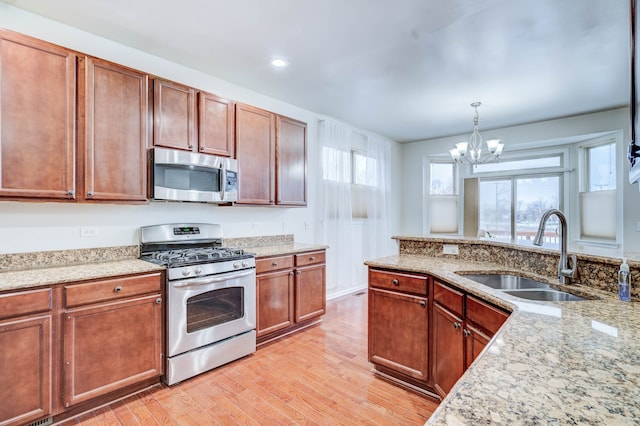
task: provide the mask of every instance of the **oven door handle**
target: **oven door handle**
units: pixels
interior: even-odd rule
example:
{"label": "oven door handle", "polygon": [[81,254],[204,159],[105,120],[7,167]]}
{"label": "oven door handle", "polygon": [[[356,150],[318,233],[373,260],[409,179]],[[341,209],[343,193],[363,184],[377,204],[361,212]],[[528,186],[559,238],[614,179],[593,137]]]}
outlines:
{"label": "oven door handle", "polygon": [[207,277],[172,283],[170,285],[175,288],[194,287],[202,286],[210,284],[217,283],[240,278],[252,275],[256,272],[253,268],[248,271],[230,274],[227,274],[210,277]]}

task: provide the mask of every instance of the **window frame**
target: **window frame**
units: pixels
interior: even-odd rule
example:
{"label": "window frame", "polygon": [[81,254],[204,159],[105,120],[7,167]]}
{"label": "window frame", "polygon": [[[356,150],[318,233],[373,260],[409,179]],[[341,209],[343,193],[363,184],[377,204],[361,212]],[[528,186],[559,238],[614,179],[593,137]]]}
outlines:
{"label": "window frame", "polygon": [[424,235],[430,235],[431,225],[430,203],[431,189],[431,163],[446,164],[451,164],[453,168],[453,192],[452,196],[458,197],[458,202],[457,233],[439,234],[435,235],[462,235],[463,203],[460,194],[460,165],[454,162],[447,156],[425,156],[423,159],[423,165],[422,169],[423,173],[422,180],[423,185],[422,198],[422,220],[422,231]]}
{"label": "window frame", "polygon": [[[573,147],[577,161],[578,176],[572,201],[577,207],[575,214],[571,218],[572,222],[577,224],[572,231],[573,241],[576,248],[583,249],[587,248],[591,250],[596,249],[600,249],[604,250],[603,254],[609,251],[616,255],[623,243],[623,226],[624,210],[623,205],[624,179],[623,174],[624,144],[622,131],[616,131],[607,133],[575,143]],[[581,234],[582,225],[580,211],[580,192],[588,192],[588,169],[587,148],[614,143],[615,145],[616,165],[616,213],[616,235],[614,240],[609,240],[584,238]]]}

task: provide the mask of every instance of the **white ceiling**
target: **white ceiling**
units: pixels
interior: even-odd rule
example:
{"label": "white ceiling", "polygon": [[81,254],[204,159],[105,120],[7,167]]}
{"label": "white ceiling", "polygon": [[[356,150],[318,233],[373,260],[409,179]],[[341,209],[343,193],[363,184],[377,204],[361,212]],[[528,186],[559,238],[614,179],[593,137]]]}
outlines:
{"label": "white ceiling", "polygon": [[[238,0],[55,0],[3,0],[4,2],[185,65],[317,113],[328,115],[402,142],[468,132],[472,131],[473,101],[481,101],[479,129],[495,128],[625,106],[629,103],[629,5],[627,0]],[[285,70],[275,70],[267,63],[273,55],[286,57],[291,65]]]}

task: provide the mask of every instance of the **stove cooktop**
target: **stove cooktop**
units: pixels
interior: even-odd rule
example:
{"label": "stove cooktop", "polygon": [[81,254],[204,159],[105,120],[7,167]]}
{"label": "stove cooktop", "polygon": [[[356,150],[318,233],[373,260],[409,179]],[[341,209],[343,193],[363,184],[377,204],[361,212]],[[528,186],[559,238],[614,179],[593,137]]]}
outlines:
{"label": "stove cooktop", "polygon": [[176,267],[204,264],[233,260],[245,259],[253,257],[253,254],[247,253],[242,249],[219,247],[196,247],[192,248],[186,248],[154,251],[142,253],[141,259],[145,260],[171,268]]}

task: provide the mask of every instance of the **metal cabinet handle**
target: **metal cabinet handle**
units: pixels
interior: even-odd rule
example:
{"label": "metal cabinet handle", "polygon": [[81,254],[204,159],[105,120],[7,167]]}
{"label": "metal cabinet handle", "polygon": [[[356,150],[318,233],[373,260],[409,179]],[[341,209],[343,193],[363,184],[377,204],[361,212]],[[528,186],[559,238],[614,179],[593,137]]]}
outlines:
{"label": "metal cabinet handle", "polygon": [[467,337],[471,335],[471,332],[469,330],[465,329],[463,331],[464,336]]}
{"label": "metal cabinet handle", "polygon": [[93,191],[89,191],[88,193],[87,191],[87,197],[91,197],[95,194],[94,193]]}
{"label": "metal cabinet handle", "polygon": [[278,262],[273,262],[272,265],[273,267],[277,267],[278,266]]}
{"label": "metal cabinet handle", "polygon": [[122,291],[122,287],[121,286],[117,286],[114,288],[114,292],[119,293]]}
{"label": "metal cabinet handle", "polygon": [[420,306],[422,307],[426,307],[426,302],[423,300],[420,301]]}
{"label": "metal cabinet handle", "polygon": [[455,329],[459,329],[461,325],[461,324],[457,322],[456,321],[453,325]]}
{"label": "metal cabinet handle", "polygon": [[397,279],[393,279],[392,282],[395,286],[398,286],[399,284],[399,280]]}
{"label": "metal cabinet handle", "polygon": [[73,197],[74,196],[74,192],[73,190],[69,190],[68,193],[68,195]]}
{"label": "metal cabinet handle", "polygon": [[288,274],[291,276],[295,275],[294,274],[294,272],[292,271]]}
{"label": "metal cabinet handle", "polygon": [[161,304],[162,302],[162,298],[158,297],[155,301],[156,304]]}
{"label": "metal cabinet handle", "polygon": [[311,261],[315,260],[315,258],[316,257],[312,256],[310,258]]}

